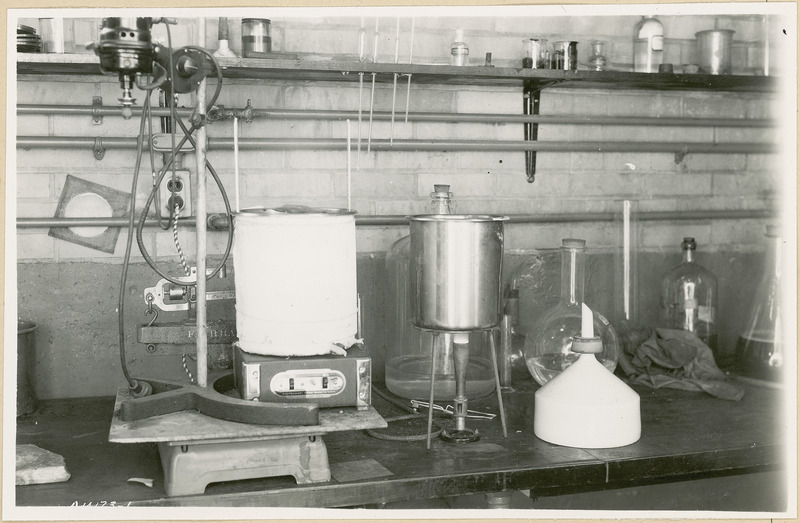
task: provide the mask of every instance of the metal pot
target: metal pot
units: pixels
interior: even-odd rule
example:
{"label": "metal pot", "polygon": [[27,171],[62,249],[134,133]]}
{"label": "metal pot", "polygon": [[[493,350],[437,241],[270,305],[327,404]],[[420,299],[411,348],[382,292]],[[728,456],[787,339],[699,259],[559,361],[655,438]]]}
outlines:
{"label": "metal pot", "polygon": [[414,325],[420,329],[459,332],[484,330],[498,325],[502,317],[501,286],[503,250],[503,223],[508,217],[481,215],[423,215],[410,217],[411,267],[413,274]]}
{"label": "metal pot", "polygon": [[736,31],[723,29],[719,30],[715,29],[696,32],[697,54],[698,63],[701,72],[708,74],[731,74],[732,70],[732,57],[733,35]]}

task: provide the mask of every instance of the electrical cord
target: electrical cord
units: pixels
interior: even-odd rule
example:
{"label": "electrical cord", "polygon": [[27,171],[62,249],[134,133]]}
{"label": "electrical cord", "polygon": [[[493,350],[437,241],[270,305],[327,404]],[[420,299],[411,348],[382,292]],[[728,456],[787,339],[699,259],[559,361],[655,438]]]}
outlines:
{"label": "electrical cord", "polygon": [[[148,148],[151,167],[152,179],[154,188],[158,187],[158,184],[156,183],[157,177],[155,164],[154,149],[152,141],[153,135],[152,115],[151,108],[148,108],[147,112],[148,126],[148,142],[149,146]],[[155,213],[158,225],[164,232],[170,228],[170,223],[168,218],[165,225],[162,221],[163,219],[161,212],[160,191],[157,190],[155,200]]]}
{"label": "electrical cord", "polygon": [[[374,385],[372,388],[373,393],[385,401],[398,408],[410,412],[409,414],[390,417],[385,417],[384,420],[388,423],[413,419],[423,419],[427,418],[427,414],[421,414],[409,406],[389,395],[384,393]],[[377,439],[392,441],[421,441],[427,439],[427,432],[423,434],[399,435],[379,432],[375,429],[366,429],[367,434]],[[431,432],[431,438],[437,437],[443,432],[443,428],[434,421],[433,424],[437,428]]]}
{"label": "electrical cord", "polygon": [[[161,169],[156,182],[143,208],[136,232],[137,241],[141,254],[150,267],[161,277],[176,285],[186,286],[187,282],[178,280],[162,272],[148,252],[143,240],[143,230],[148,212],[167,170],[174,165],[175,156],[188,140],[196,149],[195,142],[191,135],[202,123],[192,123],[191,128],[187,129],[180,117],[174,109],[174,97],[171,97],[171,111],[173,118],[172,132],[175,132],[174,122],[177,121],[181,125],[184,135],[176,146],[172,147],[171,154]],[[210,280],[221,270],[228,258],[232,247],[233,233],[232,212],[228,197],[220,178],[207,158],[205,164],[211,174],[220,191],[228,217],[228,238],[225,252],[219,265],[207,275],[206,279]],[[206,54],[213,63],[218,80],[215,92],[206,106],[208,111],[215,103],[220,93],[223,79],[221,69],[212,54],[201,48],[194,46],[185,47]],[[196,219],[205,219],[205,217],[199,217]]]}
{"label": "electrical cord", "polygon": [[[136,191],[144,148],[145,130],[145,123],[149,121],[149,133],[151,169],[155,174],[155,169],[152,146],[152,120],[150,96],[155,89],[163,84],[164,80],[160,80],[140,87],[147,93],[142,112],[137,143],[137,151],[131,189],[131,198],[126,245],[120,282],[118,309],[119,351],[121,367],[131,393],[136,397],[149,395],[152,391],[151,385],[145,381],[136,380],[131,377],[127,366],[125,342],[124,317],[125,296],[129,269],[136,212],[135,207]],[[191,139],[191,133],[204,123],[193,124],[191,132],[181,123],[185,135],[176,149],[174,125],[171,130],[171,153],[153,186],[144,208],[136,231],[137,243],[148,264],[157,273],[176,284],[185,285],[185,282],[176,281],[161,273],[157,268],[154,261],[147,255],[142,238],[143,225],[150,207],[169,166],[173,165],[173,180],[175,176],[174,160],[177,154],[187,139]],[[221,192],[229,220],[229,236],[225,254],[220,264],[207,278],[212,278],[219,272],[226,262],[231,250],[233,231],[230,204],[221,181],[206,157],[205,163],[209,168]],[[216,89],[207,107],[213,107],[221,91],[222,75],[219,65],[212,54],[196,46],[191,46],[191,48],[203,53],[212,60],[218,79]],[[168,24],[166,24],[168,33],[170,73],[173,71],[171,37]],[[170,95],[170,114],[177,117],[174,105],[174,95]],[[159,212],[159,225],[161,225],[161,218]]]}
{"label": "electrical cord", "polygon": [[127,284],[127,276],[129,268],[135,217],[135,207],[136,191],[143,152],[143,146],[146,118],[150,105],[150,92],[148,92],[144,104],[144,108],[140,122],[139,137],[137,141],[137,154],[131,189],[131,197],[126,248],[123,260],[123,268],[120,281],[118,309],[119,351],[122,370],[131,391],[136,395],[146,393],[146,388],[149,388],[149,384],[146,386],[131,377],[127,367],[125,344],[124,315],[125,296]]}

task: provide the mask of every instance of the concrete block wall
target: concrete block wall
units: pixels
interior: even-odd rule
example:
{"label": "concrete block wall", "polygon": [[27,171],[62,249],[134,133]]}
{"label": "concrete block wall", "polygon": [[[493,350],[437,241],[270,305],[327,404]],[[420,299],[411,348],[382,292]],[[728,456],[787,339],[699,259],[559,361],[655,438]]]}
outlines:
{"label": "concrete block wall", "polygon": [[[405,215],[425,212],[434,183],[450,183],[459,213],[536,214],[618,211],[623,199],[636,200],[638,211],[776,210],[788,175],[778,154],[690,154],[677,163],[673,153],[538,153],[536,182],[526,182],[523,151],[366,151],[369,81],[365,81],[361,156],[356,155],[357,121],[351,121],[350,201],[360,215]],[[122,383],[116,346],[117,282],[127,234],[123,229],[114,254],[106,254],[49,237],[46,229],[17,229],[18,315],[39,323],[37,391],[42,397],[69,397],[111,394]],[[520,19],[495,17],[475,19],[416,18],[414,61],[444,63],[454,24],[464,27],[476,58],[491,50],[496,65],[516,63],[521,56],[521,39],[542,33],[556,40],[560,34],[584,41],[600,36],[612,42],[613,56],[624,62],[635,17],[582,18]],[[348,200],[347,150],[246,150],[239,153],[241,207],[293,204],[345,208]],[[781,115],[780,93],[755,94],[675,91],[583,90],[550,88],[542,92],[541,114],[683,117],[776,118]],[[135,151],[110,149],[98,162],[90,150],[16,149],[16,204],[18,217],[53,217],[67,174],[130,192]],[[636,248],[654,255],[675,256],[682,236],[696,236],[701,249],[722,259],[733,253],[761,253],[764,248],[764,220],[705,220],[665,222],[643,221]],[[358,82],[225,80],[218,103],[230,108],[243,108],[249,99],[256,109],[358,110]],[[778,141],[775,129],[556,125],[541,124],[539,140],[688,141],[723,143]],[[364,333],[381,368],[386,312],[383,257],[393,242],[409,232],[406,226],[364,226],[358,228],[359,286],[368,309]],[[308,58],[353,53],[359,18],[273,18],[273,43],[275,51],[305,54]],[[521,88],[419,84],[411,81],[410,112],[522,113]],[[619,248],[618,224],[578,223],[512,224],[507,227],[506,250],[519,258],[531,250],[557,247],[565,236],[585,238],[592,253],[613,253]],[[18,77],[17,104],[91,104],[92,96],[102,96],[105,104],[113,105],[120,92],[115,77]],[[394,138],[422,140],[522,140],[522,124],[503,124],[403,122],[405,83],[398,84]],[[137,136],[139,120],[105,117],[102,125],[92,125],[89,116],[19,116],[16,134],[36,136]],[[239,138],[346,138],[345,121],[258,120],[239,124]],[[135,324],[144,322],[141,292],[157,280],[133,245],[133,269],[126,289],[130,310],[126,312],[131,367],[144,372],[164,366],[148,361],[135,340]],[[147,227],[143,240],[151,255],[175,274],[181,273],[171,233]],[[233,151],[213,149],[208,154],[234,204]],[[698,17],[675,22],[666,18],[664,27],[680,41],[713,23],[713,18]],[[743,42],[758,39],[759,18],[730,18]],[[391,111],[392,83],[376,84],[374,111]],[[149,191],[150,165],[145,155],[136,194],[137,209],[141,209]],[[217,258],[225,249],[225,232],[210,232],[208,251]],[[209,124],[211,139],[233,135],[231,120]],[[193,228],[179,227],[182,247],[194,260]],[[103,287],[89,311],[75,304],[94,287],[94,281]],[[375,120],[371,139],[389,140],[390,121]],[[209,213],[224,209],[216,188],[209,185]],[[77,295],[62,287],[54,294],[47,291],[63,283],[62,274],[74,282]],[[393,44],[394,20],[381,22]],[[183,164],[196,175],[194,157],[189,153]],[[206,19],[210,34],[216,35],[216,19]],[[390,54],[381,54],[378,61],[392,61]],[[173,369],[180,378],[180,364],[172,361]],[[53,299],[60,313],[53,318]]]}

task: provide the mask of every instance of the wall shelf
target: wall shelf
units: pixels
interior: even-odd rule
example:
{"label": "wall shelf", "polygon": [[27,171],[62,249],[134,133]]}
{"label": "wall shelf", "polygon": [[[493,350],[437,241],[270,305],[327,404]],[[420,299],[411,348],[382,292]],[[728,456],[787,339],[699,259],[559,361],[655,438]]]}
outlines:
{"label": "wall shelf", "polygon": [[[617,71],[568,71],[476,66],[458,67],[448,65],[422,64],[369,63],[350,60],[332,60],[286,59],[277,54],[275,59],[249,58],[225,58],[219,60],[225,78],[306,81],[358,81],[360,72],[371,79],[372,72],[376,73],[376,82],[385,83],[392,82],[395,74],[412,76],[412,84],[425,84],[524,86],[532,88],[558,87],[594,89],[696,90],[746,92],[776,92],[780,85],[775,77],[753,76],[690,74],[654,74]],[[17,54],[17,75],[99,75],[99,59],[93,54]]]}

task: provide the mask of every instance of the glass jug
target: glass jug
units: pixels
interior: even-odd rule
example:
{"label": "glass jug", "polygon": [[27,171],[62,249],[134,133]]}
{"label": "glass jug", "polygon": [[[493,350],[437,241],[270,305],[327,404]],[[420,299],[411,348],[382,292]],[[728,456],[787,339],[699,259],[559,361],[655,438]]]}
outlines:
{"label": "glass jug", "polygon": [[[549,309],[533,325],[526,336],[524,348],[525,361],[531,374],[540,385],[545,384],[576,361],[580,355],[571,350],[574,337],[581,335],[582,304],[584,299],[585,241],[580,239],[563,239],[561,251],[561,297],[555,307]],[[613,372],[616,368],[619,356],[619,347],[617,335],[607,318],[593,310],[593,326],[595,334],[602,339],[603,351],[594,355],[606,368]]]}
{"label": "glass jug", "polygon": [[[385,372],[385,383],[388,390],[399,397],[428,401],[430,386],[432,332],[419,330],[411,323],[414,316],[412,284],[414,280],[410,267],[410,236],[405,236],[394,243],[387,252],[386,265],[388,282],[386,302],[390,304]],[[482,333],[469,333],[469,359],[466,378],[466,395],[470,399],[486,396],[494,391],[494,377],[488,344]],[[437,346],[434,351],[436,372],[434,396],[437,401],[451,401],[455,396],[455,372],[452,354],[452,334],[442,332],[437,338]],[[430,214],[453,214],[455,210],[453,199],[448,185],[434,185],[429,208]]]}
{"label": "glass jug", "polygon": [[661,303],[661,319],[664,327],[685,330],[693,333],[712,349],[715,359],[719,360],[716,323],[717,297],[717,280],[713,273],[696,263],[695,258],[696,243],[693,237],[685,237],[682,243],[682,262],[666,274],[662,280]]}
{"label": "glass jug", "polygon": [[781,236],[775,227],[768,226],[766,235],[769,240],[769,248],[766,260],[766,271],[757,289],[745,329],[739,337],[736,348],[736,370],[742,375],[754,378],[778,381],[782,378],[782,372],[785,359],[782,331],[781,274],[782,270],[780,250]]}

